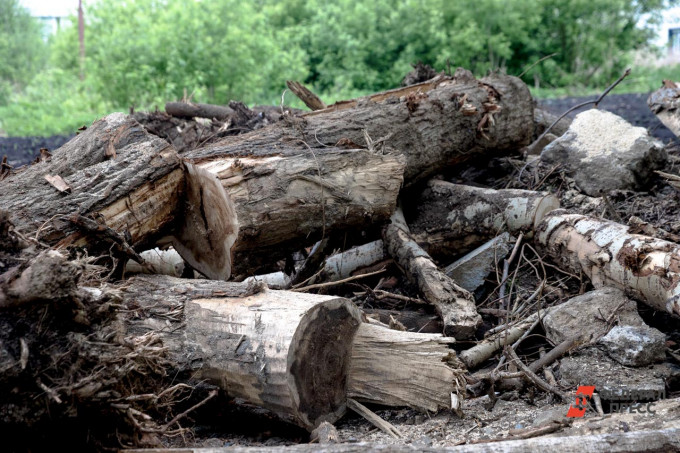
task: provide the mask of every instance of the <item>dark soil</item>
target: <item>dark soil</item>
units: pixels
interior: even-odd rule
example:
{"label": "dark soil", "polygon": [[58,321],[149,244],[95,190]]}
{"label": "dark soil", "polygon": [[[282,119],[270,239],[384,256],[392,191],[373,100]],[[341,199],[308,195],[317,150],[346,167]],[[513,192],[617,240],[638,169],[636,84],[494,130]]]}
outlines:
{"label": "dark soil", "polygon": [[32,162],[40,153],[40,148],[47,148],[49,152],[55,150],[71,139],[75,135],[57,135],[49,137],[0,137],[0,159],[7,154],[9,164],[14,167],[18,167]]}

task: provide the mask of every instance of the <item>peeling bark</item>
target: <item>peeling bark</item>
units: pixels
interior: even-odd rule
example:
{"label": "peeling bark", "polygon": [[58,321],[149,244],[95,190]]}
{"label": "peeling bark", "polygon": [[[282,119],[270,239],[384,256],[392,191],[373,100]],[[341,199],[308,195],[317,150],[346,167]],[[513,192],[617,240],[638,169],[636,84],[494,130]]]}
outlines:
{"label": "peeling bark", "polygon": [[438,180],[429,181],[426,189],[415,204],[417,213],[409,224],[416,242],[437,259],[461,255],[506,231],[514,235],[522,233],[529,237],[547,213],[560,207],[556,197],[547,193],[513,189],[497,190],[454,184]]}
{"label": "peeling bark", "polygon": [[409,279],[417,285],[425,300],[434,306],[444,321],[444,334],[460,339],[467,338],[473,335],[477,327],[481,322],[481,317],[476,311],[476,307],[474,299],[470,293],[459,286],[438,268],[429,255],[419,247],[409,233],[408,228],[400,215],[400,210],[394,214],[392,223],[386,228],[383,239],[387,251],[404,270]]}
{"label": "peeling bark", "polygon": [[[164,231],[171,227],[183,188],[183,171],[179,158],[173,148],[163,140],[145,132],[140,124],[123,114],[112,114],[96,122],[88,129],[54,152],[50,158],[11,175],[1,183],[0,204],[10,214],[10,218],[18,231],[50,244],[88,246],[93,253],[100,248],[107,251],[110,244],[99,244],[82,234],[74,223],[67,220],[74,215],[90,217],[120,233],[124,233],[133,247],[149,246]],[[47,174],[60,177],[72,188],[70,193],[59,191],[43,178]]]}
{"label": "peeling bark", "polygon": [[561,211],[556,211],[546,217],[538,228],[535,241],[540,250],[554,259],[564,269],[568,269],[576,273],[582,272],[589,277],[595,287],[611,286],[620,288],[630,296],[643,302],[655,309],[680,316],[680,245],[651,237],[629,233],[629,227],[616,223],[574,214],[567,214]]}

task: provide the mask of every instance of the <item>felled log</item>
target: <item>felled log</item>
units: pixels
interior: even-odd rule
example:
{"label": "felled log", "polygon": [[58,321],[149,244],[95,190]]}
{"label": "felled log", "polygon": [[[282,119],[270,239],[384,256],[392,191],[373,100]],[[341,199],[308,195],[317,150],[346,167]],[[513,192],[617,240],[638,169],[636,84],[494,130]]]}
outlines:
{"label": "felled log", "polygon": [[[334,422],[345,412],[347,372],[353,338],[362,318],[360,311],[345,298],[264,290],[255,286],[195,280],[184,280],[163,276],[144,276],[125,281],[124,298],[157,315],[146,318],[127,320],[128,332],[141,335],[153,331],[160,335],[179,373],[190,374],[199,379],[206,379],[225,389],[233,397],[239,397],[272,411],[285,420],[311,430],[323,421]],[[184,314],[177,318],[179,328],[167,329],[167,312]]]}
{"label": "felled log", "polygon": [[355,337],[349,367],[348,396],[360,401],[389,406],[406,406],[426,412],[436,412],[442,409],[453,409],[459,412],[462,407],[462,396],[465,392],[465,384],[461,369],[463,368],[448,345],[455,343],[454,339],[438,335],[392,330],[368,324],[362,324]]}
{"label": "felled log", "polygon": [[680,137],[680,87],[672,81],[664,79],[662,88],[652,93],[647,100],[648,106],[661,122],[678,137]]}
{"label": "felled log", "polygon": [[481,322],[481,316],[477,313],[474,299],[470,293],[456,284],[453,280],[440,270],[429,255],[418,245],[410,234],[400,209],[392,217],[392,222],[385,230],[383,240],[389,254],[404,270],[407,276],[419,289],[425,300],[436,308],[444,323],[444,334],[458,339],[467,338],[473,335],[477,327]]}
{"label": "felled log", "polygon": [[[10,219],[18,231],[48,243],[65,245],[85,243],[84,236],[68,218],[75,215],[97,218],[115,231],[127,231],[130,246],[143,245],[150,240],[151,233],[161,231],[171,223],[178,208],[178,194],[182,191],[183,171],[179,157],[165,141],[147,133],[137,122],[118,112],[96,122],[89,128],[54,152],[51,158],[31,166],[3,180],[0,192],[0,205],[11,215]],[[61,191],[46,180],[44,175],[59,176],[70,186],[70,193]]]}
{"label": "felled log", "polygon": [[[129,335],[157,334],[169,353],[179,380],[182,376],[208,380],[222,388],[229,394],[270,410],[285,420],[311,430],[324,421],[333,422],[344,414],[348,394],[361,401],[379,402],[386,405],[406,405],[427,411],[451,407],[451,393],[460,391],[456,378],[460,373],[454,354],[447,346],[452,340],[439,335],[399,332],[362,323],[362,313],[348,300],[340,297],[271,290],[255,285],[199,280],[185,280],[164,276],[139,276],[126,281],[121,289],[123,300],[138,308],[124,319]],[[428,375],[428,387],[404,386],[399,379],[419,380]],[[401,370],[390,370],[398,357]]]}
{"label": "felled log", "polygon": [[[379,224],[386,221],[394,210],[398,193],[403,181],[404,157],[396,154],[381,154],[367,149],[352,149],[302,150],[283,141],[280,145],[273,145],[268,155],[259,155],[254,152],[243,153],[206,160],[194,160],[198,166],[216,175],[229,193],[236,206],[240,227],[239,236],[234,247],[235,263],[243,269],[256,269],[272,262],[288,251],[298,250],[307,244],[311,244],[332,231],[365,228],[373,223]],[[231,143],[239,141],[248,135],[234,137]],[[243,143],[241,149],[249,149],[251,145]]]}
{"label": "felled log", "polygon": [[[213,175],[195,166],[182,162],[174,149],[163,140],[146,132],[137,121],[123,114],[112,114],[101,120],[54,152],[51,157],[5,179],[0,190],[0,203],[8,212],[17,231],[54,246],[86,246],[91,254],[107,252],[113,245],[139,260],[134,251],[149,248],[162,236],[166,235],[184,259],[203,274],[214,279],[228,279],[231,272],[231,247],[236,237],[238,225],[233,206],[225,191]],[[47,176],[58,177],[69,190],[56,184]]]}
{"label": "felled log", "polygon": [[[497,74],[478,81],[468,71],[458,70],[454,78],[444,78],[339,104],[298,117],[285,116],[283,121],[239,136],[227,137],[216,144],[188,152],[183,158],[218,177],[235,202],[240,228],[233,250],[239,271],[250,273],[297,249],[335,230],[350,230],[387,221],[393,211],[397,193],[404,181],[409,185],[484,150],[509,150],[527,144],[532,134],[532,99],[525,85],[517,78]],[[18,229],[33,234],[40,229],[40,238],[50,243],[91,245],[73,223],[63,218],[72,214],[94,217],[114,231],[130,236],[129,245],[136,250],[153,247],[155,240],[188,204],[180,202],[185,172],[176,153],[161,140],[146,134],[138,124],[122,115],[113,115],[99,122],[57,152],[48,160],[2,182],[0,203],[11,212]],[[226,260],[220,257],[210,268],[197,269],[214,279],[226,275]],[[63,192],[43,179],[45,175],[62,177],[71,192]],[[184,257],[193,267],[199,256]],[[229,242],[215,233],[211,241]],[[218,231],[210,226],[203,231]]]}
{"label": "felled log", "polygon": [[165,111],[170,115],[182,118],[191,118],[196,117],[209,119],[226,120],[234,114],[234,110],[228,107],[208,104],[181,102],[168,102],[165,106]]}
{"label": "felled log", "polygon": [[534,240],[541,251],[559,263],[560,267],[577,273],[582,272],[589,277],[595,287],[611,286],[619,288],[635,299],[641,300],[653,308],[680,316],[680,245],[659,239],[642,235],[629,233],[629,227],[617,223],[575,214],[567,214],[562,211],[555,211],[547,216],[539,226]]}
{"label": "felled log", "polygon": [[416,212],[409,226],[416,241],[429,253],[437,259],[463,254],[503,232],[515,235],[522,233],[529,237],[535,228],[547,213],[559,207],[559,202],[557,198],[547,193],[513,189],[497,190],[454,184],[439,180],[431,180],[415,204]]}
{"label": "felled log", "polygon": [[432,81],[378,93],[364,98],[340,102],[326,108],[305,114],[299,119],[293,119],[234,138],[228,138],[212,146],[189,153],[187,157],[198,162],[213,161],[247,154],[257,158],[294,152],[310,154],[309,148],[315,149],[317,153],[333,151],[335,147],[377,147],[383,144],[405,155],[407,159],[405,185],[423,180],[449,166],[488,150],[515,150],[529,143],[533,130],[533,110],[532,99],[526,85],[515,77],[497,74],[478,80],[468,71],[459,67],[453,78],[443,77]]}

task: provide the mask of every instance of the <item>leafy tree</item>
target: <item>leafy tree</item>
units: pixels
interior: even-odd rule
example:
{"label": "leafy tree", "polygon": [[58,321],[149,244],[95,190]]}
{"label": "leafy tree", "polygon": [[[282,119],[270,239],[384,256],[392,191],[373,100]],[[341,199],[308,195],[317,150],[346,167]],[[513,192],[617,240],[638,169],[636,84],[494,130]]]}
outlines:
{"label": "leafy tree", "polygon": [[19,0],[0,0],[0,105],[6,104],[13,88],[22,88],[28,84],[33,77],[44,65],[46,54],[46,45],[42,39],[42,28],[40,23],[30,16],[29,12],[19,4]]}
{"label": "leafy tree", "polygon": [[[168,100],[181,98],[185,91],[199,101],[225,103],[234,98],[251,102],[269,97],[273,103],[272,91],[275,86],[279,94],[285,86],[285,78],[299,77],[306,70],[300,49],[282,47],[282,40],[277,39],[276,31],[266,27],[265,16],[250,3],[234,0],[218,0],[207,2],[172,0],[137,0],[139,1],[97,2],[86,9],[86,73],[99,94],[121,109],[131,105],[147,107],[161,106]],[[77,42],[75,27],[71,27],[55,39],[53,62],[66,70],[75,71],[78,67],[74,51]]]}

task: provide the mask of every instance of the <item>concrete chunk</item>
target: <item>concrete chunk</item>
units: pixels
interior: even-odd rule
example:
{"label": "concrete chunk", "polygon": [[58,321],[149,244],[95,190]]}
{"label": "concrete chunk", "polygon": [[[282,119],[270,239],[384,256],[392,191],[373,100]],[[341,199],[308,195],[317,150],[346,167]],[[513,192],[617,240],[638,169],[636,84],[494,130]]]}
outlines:
{"label": "concrete chunk", "polygon": [[444,269],[445,274],[454,280],[458,285],[471,292],[483,285],[486,278],[495,268],[496,263],[504,258],[509,253],[511,246],[509,243],[511,237],[507,232],[500,235],[462,257]]}
{"label": "concrete chunk", "polygon": [[640,367],[645,366],[658,361],[662,361],[665,357],[666,341],[665,335],[657,329],[644,325],[640,326],[616,326],[611,329],[609,333],[600,339],[599,343],[611,358],[624,365]]}
{"label": "concrete chunk", "polygon": [[550,164],[562,164],[581,190],[591,196],[599,196],[615,189],[626,190],[639,190],[648,182],[654,171],[663,167],[668,156],[661,142],[649,136],[646,129],[633,126],[622,118],[612,113],[595,109],[591,109],[577,115],[566,133],[545,147],[540,156],[543,161]]}

